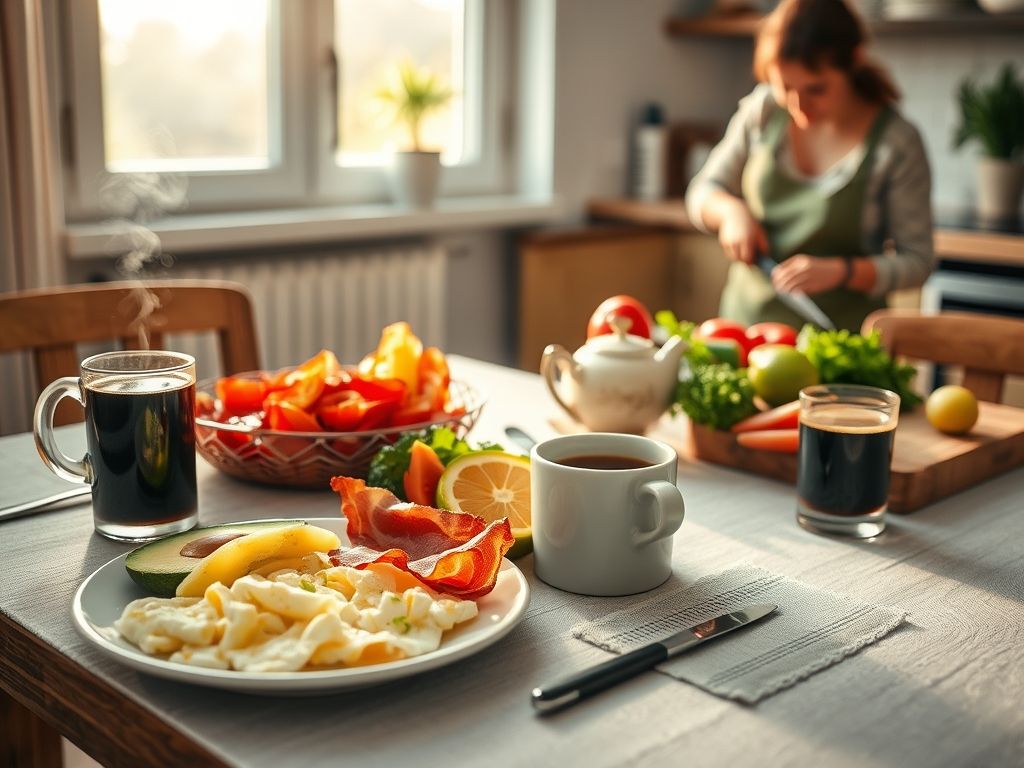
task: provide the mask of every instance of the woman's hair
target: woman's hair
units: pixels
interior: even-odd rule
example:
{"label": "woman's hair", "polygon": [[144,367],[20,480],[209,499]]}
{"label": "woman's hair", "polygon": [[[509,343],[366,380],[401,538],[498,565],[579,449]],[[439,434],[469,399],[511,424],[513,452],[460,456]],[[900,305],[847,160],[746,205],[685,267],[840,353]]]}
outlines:
{"label": "woman's hair", "polygon": [[811,70],[817,70],[824,66],[830,66],[847,74],[853,89],[861,98],[874,103],[889,104],[898,100],[900,95],[888,72],[880,66],[862,59],[859,48],[868,40],[863,25],[843,0],[783,0],[767,18],[758,33],[754,57],[754,74],[760,82],[767,82],[769,66],[781,61],[795,62]]}

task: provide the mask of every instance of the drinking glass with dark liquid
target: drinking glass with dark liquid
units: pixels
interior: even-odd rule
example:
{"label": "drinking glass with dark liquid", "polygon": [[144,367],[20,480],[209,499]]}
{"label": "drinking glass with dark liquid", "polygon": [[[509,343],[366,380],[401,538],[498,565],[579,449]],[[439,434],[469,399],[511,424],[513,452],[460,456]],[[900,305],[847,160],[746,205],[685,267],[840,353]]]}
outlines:
{"label": "drinking glass with dark liquid", "polygon": [[[113,539],[135,541],[150,539],[193,528],[198,522],[194,419],[196,374],[194,358],[181,353],[162,351],[118,351],[92,356],[82,363],[79,377],[65,377],[50,384],[40,396],[35,412],[34,427],[37,446],[48,467],[61,478],[91,484],[95,527],[98,533]],[[52,426],[53,412],[62,397],[72,397],[84,406],[88,454],[78,462],[64,455],[55,443]]]}
{"label": "drinking glass with dark liquid", "polygon": [[898,395],[888,390],[856,385],[833,384],[808,387],[800,392],[800,430],[797,485],[798,491],[797,517],[801,526],[814,531],[860,538],[871,538],[884,532],[890,479],[890,468],[900,400]]}

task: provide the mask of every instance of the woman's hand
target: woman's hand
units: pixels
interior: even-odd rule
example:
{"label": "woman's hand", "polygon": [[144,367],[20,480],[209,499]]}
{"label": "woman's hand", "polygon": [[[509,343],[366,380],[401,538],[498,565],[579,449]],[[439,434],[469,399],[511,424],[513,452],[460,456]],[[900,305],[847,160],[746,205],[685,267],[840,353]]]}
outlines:
{"label": "woman's hand", "polygon": [[720,243],[725,253],[729,258],[749,264],[753,263],[759,254],[768,252],[767,237],[762,226],[751,214],[745,204],[737,200],[735,205],[731,205],[722,215],[718,233]]}
{"label": "woman's hand", "polygon": [[799,254],[786,259],[772,271],[772,284],[778,292],[790,293],[799,291],[808,294],[814,294],[840,286],[846,276],[846,264],[844,259],[839,257],[816,257]]}

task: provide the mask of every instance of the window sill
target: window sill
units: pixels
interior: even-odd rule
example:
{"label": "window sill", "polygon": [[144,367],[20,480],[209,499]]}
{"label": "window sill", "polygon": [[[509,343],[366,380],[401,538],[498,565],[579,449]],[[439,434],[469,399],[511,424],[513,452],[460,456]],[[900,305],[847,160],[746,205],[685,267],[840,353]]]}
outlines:
{"label": "window sill", "polygon": [[[556,201],[527,199],[520,197],[492,197],[443,200],[430,210],[409,210],[390,205],[327,207],[230,213],[180,215],[151,222],[148,227],[160,238],[162,250],[171,253],[219,251],[289,245],[400,237],[457,230],[512,227],[550,223],[564,217],[563,206]],[[116,237],[125,231],[122,223],[111,221],[68,224],[65,232],[66,252],[71,259],[117,256],[112,247]]]}

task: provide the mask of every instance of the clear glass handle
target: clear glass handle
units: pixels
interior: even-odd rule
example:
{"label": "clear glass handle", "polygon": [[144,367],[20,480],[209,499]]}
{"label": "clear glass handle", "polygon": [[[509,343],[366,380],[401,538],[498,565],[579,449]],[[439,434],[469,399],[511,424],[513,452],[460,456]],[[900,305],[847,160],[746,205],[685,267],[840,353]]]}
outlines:
{"label": "clear glass handle", "polygon": [[93,474],[88,455],[77,461],[64,454],[57,445],[53,431],[53,415],[59,401],[65,397],[71,397],[84,406],[86,401],[78,377],[64,377],[54,381],[45,388],[37,401],[34,413],[33,424],[36,447],[41,457],[52,472],[58,476],[69,481],[92,485]]}

